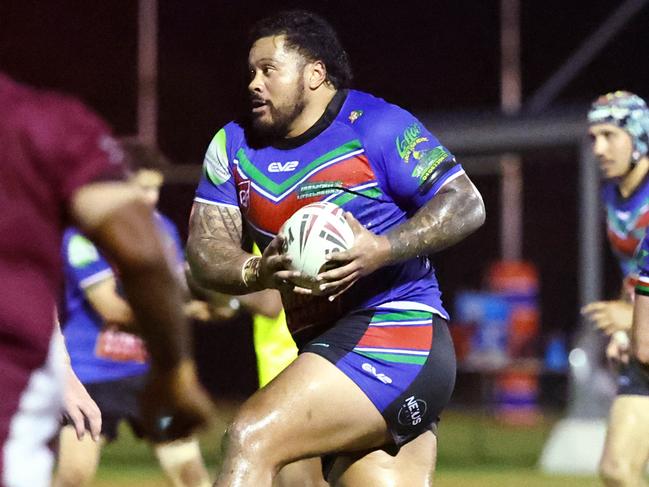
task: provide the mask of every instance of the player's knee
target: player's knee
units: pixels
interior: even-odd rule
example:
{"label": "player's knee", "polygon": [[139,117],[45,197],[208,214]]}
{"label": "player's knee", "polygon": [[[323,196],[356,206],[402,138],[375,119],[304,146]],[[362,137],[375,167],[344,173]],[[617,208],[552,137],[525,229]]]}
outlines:
{"label": "player's knee", "polygon": [[273,436],[263,424],[263,418],[259,417],[255,413],[242,411],[235,418],[228,428],[226,435],[226,447],[231,453],[235,453],[240,456],[244,456],[266,461],[274,464],[277,451],[277,445],[272,444]]}
{"label": "player's knee", "polygon": [[260,453],[263,448],[263,440],[260,434],[255,428],[255,421],[250,421],[245,418],[235,418],[229,426],[227,430],[226,437],[227,446],[230,450],[235,449],[239,452],[254,455]]}
{"label": "player's knee", "polygon": [[78,464],[76,465],[68,465],[60,467],[59,468],[55,476],[55,480],[53,484],[54,487],[82,487],[90,484],[95,476],[95,469],[88,466]]}
{"label": "player's knee", "polygon": [[168,477],[174,486],[193,487],[204,487],[209,486],[209,477],[203,462],[198,441],[194,438],[178,440],[170,443],[155,445],[155,451],[161,466]]}

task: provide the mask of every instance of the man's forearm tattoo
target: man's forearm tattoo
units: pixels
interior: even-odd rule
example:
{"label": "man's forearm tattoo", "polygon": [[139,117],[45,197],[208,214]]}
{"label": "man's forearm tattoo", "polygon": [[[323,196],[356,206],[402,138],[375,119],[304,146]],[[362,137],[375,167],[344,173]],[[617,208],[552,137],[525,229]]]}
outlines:
{"label": "man's forearm tattoo", "polygon": [[391,246],[391,260],[395,262],[402,261],[418,255],[427,255],[445,248],[461,240],[481,226],[484,220],[484,208],[481,197],[474,189],[472,183],[466,178],[458,178],[447,185],[443,191],[425,205],[410,219],[388,232],[387,236]]}

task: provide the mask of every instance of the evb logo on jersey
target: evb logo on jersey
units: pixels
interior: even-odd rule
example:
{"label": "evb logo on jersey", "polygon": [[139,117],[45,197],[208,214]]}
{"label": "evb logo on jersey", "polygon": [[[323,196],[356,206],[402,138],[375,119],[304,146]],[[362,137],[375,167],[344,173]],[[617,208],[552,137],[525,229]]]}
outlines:
{"label": "evb logo on jersey", "polygon": [[284,163],[278,162],[271,162],[268,167],[268,171],[273,173],[282,172],[290,172],[296,169],[300,161],[289,161]]}

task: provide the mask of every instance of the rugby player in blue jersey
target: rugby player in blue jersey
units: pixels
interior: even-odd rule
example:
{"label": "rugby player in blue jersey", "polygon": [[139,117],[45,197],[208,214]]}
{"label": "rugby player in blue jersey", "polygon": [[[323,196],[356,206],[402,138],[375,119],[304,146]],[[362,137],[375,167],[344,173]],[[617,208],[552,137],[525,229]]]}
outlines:
{"label": "rugby player in blue jersey", "polygon": [[[146,383],[149,370],[148,353],[141,338],[137,334],[137,327],[132,310],[120,289],[119,277],[109,262],[79,230],[71,226],[64,233],[62,250],[64,266],[66,307],[62,328],[73,370],[99,407],[102,416],[101,439],[97,443],[86,437],[79,439],[71,426],[64,426],[60,434],[58,466],[53,485],[57,487],[79,487],[91,484],[95,476],[103,444],[116,439],[120,422],[127,421],[139,436],[142,432],[142,422],[138,406],[138,401]],[[196,437],[190,436],[172,441],[155,440],[152,446],[166,476],[174,487],[205,487],[210,484]],[[129,180],[141,191],[142,199],[155,210],[163,180],[162,170],[167,160],[158,151],[128,139],[122,141],[132,173]],[[184,278],[184,261],[181,241],[176,227],[166,216],[153,211],[171,268]],[[193,302],[185,308],[190,310],[200,309],[197,303]]]}
{"label": "rugby player in blue jersey", "polygon": [[[190,222],[188,258],[194,276],[203,286],[238,295],[273,287],[281,291],[288,326],[300,350],[300,356],[273,380],[244,403],[227,432],[224,461],[215,485],[219,487],[270,486],[278,470],[288,463],[307,457],[322,457],[325,476],[332,485],[429,486],[432,479],[436,455],[435,425],[453,390],[456,370],[455,356],[430,255],[457,242],[481,226],[485,216],[482,198],[453,156],[412,114],[371,95],[350,89],[351,73],[347,57],[332,27],[318,15],[291,10],[261,21],[252,30],[248,60],[251,110],[247,119],[230,123],[217,133],[208,148]],[[321,296],[289,284],[298,274],[288,269],[288,258],[280,252],[279,226],[301,206],[323,200],[343,207],[357,238],[354,247],[332,259],[338,267],[321,274]],[[253,237],[263,251],[261,258],[241,250],[244,232]]]}
{"label": "rugby player in blue jersey", "polygon": [[600,329],[611,336],[606,355],[619,365],[618,386],[617,395],[611,407],[606,440],[599,467],[602,480],[607,486],[642,485],[649,451],[649,381],[636,360],[629,361],[629,340],[627,334],[632,325],[633,292],[638,276],[639,248],[649,223],[649,111],[644,101],[636,95],[625,91],[617,91],[601,96],[593,103],[588,115],[589,133],[593,143],[592,150],[600,166],[603,179],[602,196],[606,212],[607,234],[612,249],[620,264],[623,280],[620,299],[590,303],[581,311]]}

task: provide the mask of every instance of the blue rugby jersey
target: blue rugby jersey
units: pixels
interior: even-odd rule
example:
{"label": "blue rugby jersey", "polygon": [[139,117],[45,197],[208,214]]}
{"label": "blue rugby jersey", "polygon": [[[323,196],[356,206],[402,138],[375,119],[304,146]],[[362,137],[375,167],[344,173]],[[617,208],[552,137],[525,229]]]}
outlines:
{"label": "blue rugby jersey", "polygon": [[642,182],[629,197],[625,198],[620,194],[617,184],[611,180],[603,184],[602,191],[602,199],[604,203],[606,215],[607,235],[612,250],[617,259],[624,278],[632,287],[637,276],[638,261],[636,255],[649,224],[649,178],[645,178]]}
{"label": "blue rugby jersey", "polygon": [[[64,265],[65,299],[65,319],[62,323],[62,329],[73,369],[82,383],[93,383],[110,381],[142,374],[148,372],[147,355],[142,339],[132,334],[110,329],[92,307],[85,297],[85,290],[93,285],[113,276],[113,270],[108,262],[100,253],[94,245],[75,228],[67,228],[64,234],[62,253]],[[157,214],[159,227],[167,239],[167,246],[181,266],[183,260],[180,239],[176,228],[170,220],[162,215]]]}
{"label": "blue rugby jersey", "polygon": [[[302,136],[259,147],[250,142],[242,125],[233,121],[217,132],[209,146],[204,160],[203,173],[196,192],[195,202],[238,207],[254,239],[262,250],[277,233],[283,223],[302,206],[318,201],[332,202],[351,212],[366,228],[379,235],[402,223],[436,195],[442,185],[465,173],[453,156],[412,114],[367,93],[351,90],[338,92],[319,121]],[[326,323],[354,309],[385,306],[431,311],[447,319],[435,273],[428,256],[422,256],[384,268],[362,279],[332,304],[322,297],[282,294],[289,327],[293,333],[305,327]]]}

